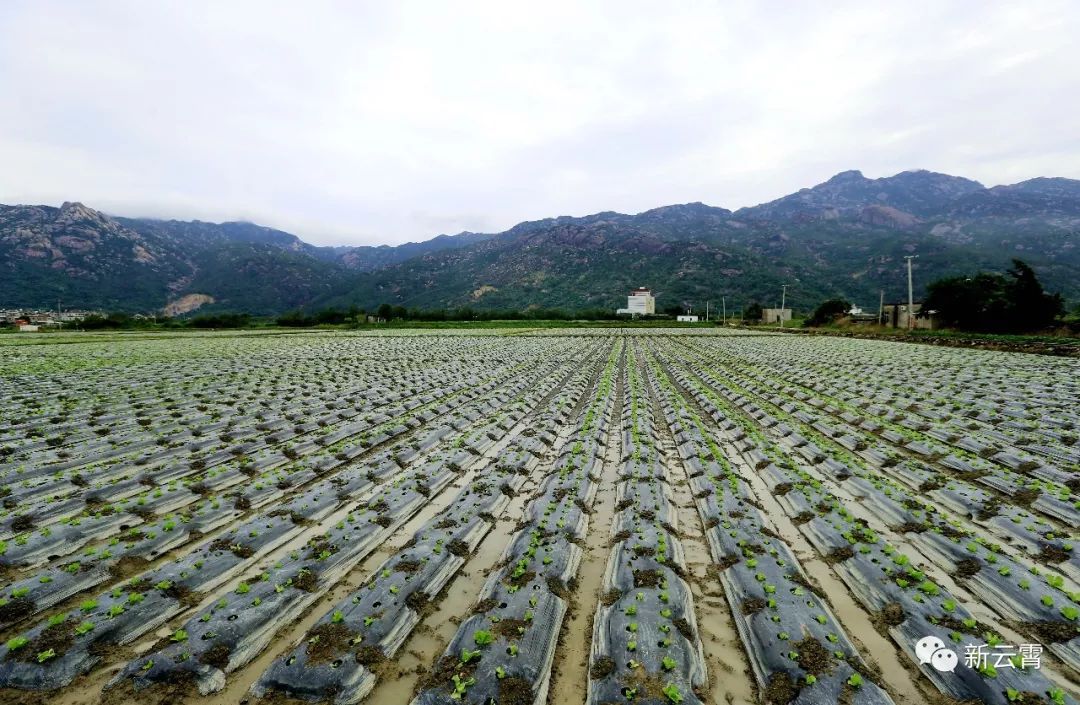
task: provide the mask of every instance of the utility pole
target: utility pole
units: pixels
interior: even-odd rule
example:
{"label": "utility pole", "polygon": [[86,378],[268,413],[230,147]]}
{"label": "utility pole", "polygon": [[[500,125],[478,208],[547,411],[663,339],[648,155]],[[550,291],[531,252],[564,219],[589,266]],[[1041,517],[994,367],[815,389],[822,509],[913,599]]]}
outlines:
{"label": "utility pole", "polygon": [[711,302],[707,300],[706,318],[706,322],[709,322],[710,312],[710,304]]}
{"label": "utility pole", "polygon": [[784,313],[786,301],[786,291],[787,285],[782,285],[782,300],[779,317],[780,319],[780,327],[783,328],[784,326]]}
{"label": "utility pole", "polygon": [[722,297],[723,315],[723,324],[726,328],[727,323],[726,322],[726,296]]}
{"label": "utility pole", "polygon": [[883,325],[883,307],[884,291],[883,288],[880,292],[879,305],[879,313],[878,322],[879,326]]}
{"label": "utility pole", "polygon": [[907,262],[908,294],[907,327],[910,331],[914,326],[913,294],[912,277],[912,261],[917,255],[904,256]]}

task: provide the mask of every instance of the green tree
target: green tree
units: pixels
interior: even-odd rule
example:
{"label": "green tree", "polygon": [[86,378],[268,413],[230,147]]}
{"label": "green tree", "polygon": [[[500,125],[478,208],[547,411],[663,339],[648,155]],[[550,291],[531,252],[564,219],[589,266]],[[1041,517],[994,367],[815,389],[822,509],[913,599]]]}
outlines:
{"label": "green tree", "polygon": [[816,308],[811,317],[806,320],[804,326],[819,326],[831,324],[841,317],[847,314],[851,307],[850,302],[842,299],[835,298],[824,301]]}
{"label": "green tree", "polygon": [[931,315],[943,326],[972,331],[989,332],[1027,332],[1042,329],[1052,324],[1065,310],[1060,294],[1046,294],[1031,267],[1019,260],[1013,260],[1013,267],[1004,275],[993,273],[981,273],[968,277],[950,277],[933,282],[928,287],[928,294],[922,306],[923,315]]}

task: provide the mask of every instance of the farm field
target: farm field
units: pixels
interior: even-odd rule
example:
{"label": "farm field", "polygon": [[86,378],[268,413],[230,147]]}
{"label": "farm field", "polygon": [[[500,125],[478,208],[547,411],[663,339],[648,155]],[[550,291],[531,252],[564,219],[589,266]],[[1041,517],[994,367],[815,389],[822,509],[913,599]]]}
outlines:
{"label": "farm field", "polygon": [[376,705],[694,703],[831,704],[1080,703],[1080,359],[888,342],[707,329],[550,329],[20,336],[0,340],[0,703],[26,704],[366,702]]}

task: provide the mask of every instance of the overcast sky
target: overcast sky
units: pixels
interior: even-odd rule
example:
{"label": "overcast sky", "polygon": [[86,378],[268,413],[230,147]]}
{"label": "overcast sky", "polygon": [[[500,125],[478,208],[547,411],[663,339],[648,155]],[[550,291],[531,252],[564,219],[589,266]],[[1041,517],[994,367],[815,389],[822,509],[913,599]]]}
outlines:
{"label": "overcast sky", "polygon": [[125,2],[6,0],[0,4],[0,203],[54,203],[73,199],[118,215],[214,220],[244,219],[284,229],[319,244],[396,243],[466,230],[499,231],[523,220],[610,210],[637,212],[665,204],[699,201],[732,209],[776,198],[851,168],[873,178],[919,167],[974,178],[990,186],[1047,174],[1080,179],[1080,3],[1020,1],[834,2],[423,2]]}

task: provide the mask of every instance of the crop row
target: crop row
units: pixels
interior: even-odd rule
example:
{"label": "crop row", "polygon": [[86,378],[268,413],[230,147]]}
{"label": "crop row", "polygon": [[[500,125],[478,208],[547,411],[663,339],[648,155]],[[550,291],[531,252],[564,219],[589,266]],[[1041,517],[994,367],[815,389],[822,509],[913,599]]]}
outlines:
{"label": "crop row", "polygon": [[560,628],[568,606],[567,598],[582,556],[581,547],[589,528],[588,516],[596,489],[615,393],[617,371],[623,352],[621,344],[612,347],[598,380],[581,409],[570,419],[565,440],[555,452],[555,460],[533,499],[527,504],[518,532],[511,537],[499,565],[482,588],[472,614],[465,619],[425,679],[413,705],[451,704],[460,701],[531,705],[545,702]]}

